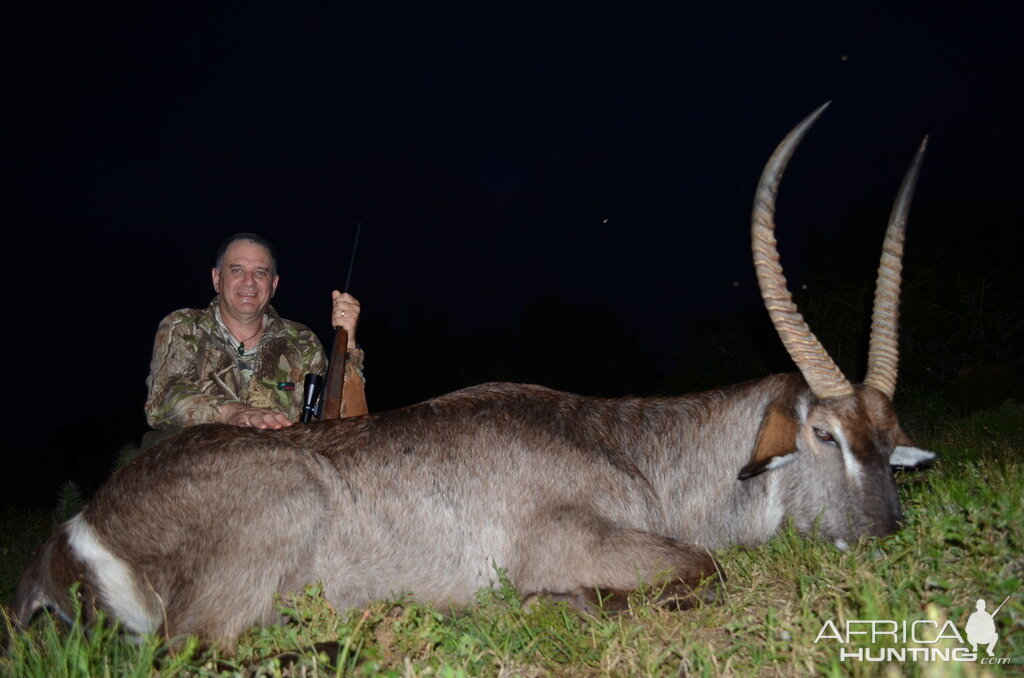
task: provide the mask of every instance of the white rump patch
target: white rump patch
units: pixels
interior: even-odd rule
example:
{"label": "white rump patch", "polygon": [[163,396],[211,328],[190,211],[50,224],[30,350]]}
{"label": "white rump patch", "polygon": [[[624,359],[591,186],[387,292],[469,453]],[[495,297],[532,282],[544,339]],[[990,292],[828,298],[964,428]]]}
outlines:
{"label": "white rump patch", "polygon": [[834,542],[835,547],[842,552],[846,552],[850,549],[849,545],[845,540],[841,539],[836,539]]}
{"label": "white rump patch", "polygon": [[935,459],[937,455],[932,452],[914,447],[904,446],[896,446],[893,451],[890,457],[890,463],[892,466],[911,467],[915,467],[924,463],[929,462]]}
{"label": "white rump patch", "polygon": [[157,629],[162,619],[154,605],[147,605],[147,596],[140,595],[140,587],[131,570],[130,566],[106,548],[100,541],[93,527],[79,513],[66,524],[68,542],[73,553],[84,563],[97,585],[99,596],[111,613],[134,633],[150,633]]}

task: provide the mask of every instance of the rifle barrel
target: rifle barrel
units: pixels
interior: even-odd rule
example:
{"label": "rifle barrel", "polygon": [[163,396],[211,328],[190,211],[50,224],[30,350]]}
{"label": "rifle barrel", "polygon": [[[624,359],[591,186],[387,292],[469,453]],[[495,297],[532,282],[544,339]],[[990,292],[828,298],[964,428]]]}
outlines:
{"label": "rifle barrel", "polygon": [[348,292],[350,287],[351,279],[354,267],[354,262],[361,230],[361,222],[358,221],[352,250],[345,285],[343,291]]}

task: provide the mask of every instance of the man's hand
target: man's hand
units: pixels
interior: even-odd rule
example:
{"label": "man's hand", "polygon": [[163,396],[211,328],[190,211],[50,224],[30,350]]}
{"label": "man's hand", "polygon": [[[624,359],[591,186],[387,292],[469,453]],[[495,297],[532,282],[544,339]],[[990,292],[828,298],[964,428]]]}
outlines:
{"label": "man's hand", "polygon": [[245,427],[251,427],[259,429],[279,429],[291,426],[292,422],[282,413],[264,408],[252,407],[242,403],[230,403],[219,407],[219,418],[222,423]]}
{"label": "man's hand", "polygon": [[334,290],[332,294],[333,305],[332,312],[332,327],[343,327],[348,332],[348,344],[347,348],[351,349],[356,347],[356,331],[360,310],[360,304],[352,295]]}

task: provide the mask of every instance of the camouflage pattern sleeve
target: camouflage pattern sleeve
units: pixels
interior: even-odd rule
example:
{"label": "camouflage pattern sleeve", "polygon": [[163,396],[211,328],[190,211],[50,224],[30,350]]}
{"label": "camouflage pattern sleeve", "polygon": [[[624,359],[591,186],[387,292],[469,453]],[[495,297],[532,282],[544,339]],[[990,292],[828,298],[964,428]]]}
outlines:
{"label": "camouflage pattern sleeve", "polygon": [[309,367],[304,371],[318,374],[322,376],[326,374],[328,363],[327,357],[323,348],[319,340],[316,335],[310,332],[311,337],[304,352],[305,354],[303,362]]}
{"label": "camouflage pattern sleeve", "polygon": [[347,354],[348,358],[346,369],[346,379],[352,377],[356,378],[361,382],[365,383],[364,368],[365,354],[362,349],[357,347],[349,350]]}
{"label": "camouflage pattern sleeve", "polygon": [[[171,314],[162,321],[157,332],[147,383],[148,395],[145,407],[147,421],[152,428],[162,428],[173,425],[187,426],[216,422],[219,405],[240,401],[237,394],[232,394],[232,386],[223,379],[203,378],[200,366],[203,362],[204,344],[209,341],[206,330],[199,325],[199,311],[184,309]],[[226,355],[225,367],[230,368],[230,359]]]}

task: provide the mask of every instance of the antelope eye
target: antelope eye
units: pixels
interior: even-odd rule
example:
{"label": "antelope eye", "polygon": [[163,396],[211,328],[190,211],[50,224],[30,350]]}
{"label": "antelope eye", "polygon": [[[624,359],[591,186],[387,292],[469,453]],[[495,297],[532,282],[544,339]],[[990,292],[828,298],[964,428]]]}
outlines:
{"label": "antelope eye", "polygon": [[832,434],[828,431],[821,429],[817,428],[813,428],[813,431],[817,439],[823,442],[830,443],[835,443],[835,440]]}

